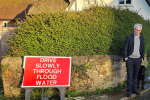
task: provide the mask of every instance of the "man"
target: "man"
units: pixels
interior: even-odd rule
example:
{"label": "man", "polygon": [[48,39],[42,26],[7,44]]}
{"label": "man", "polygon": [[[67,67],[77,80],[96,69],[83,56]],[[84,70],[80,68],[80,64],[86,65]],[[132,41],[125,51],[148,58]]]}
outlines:
{"label": "man", "polygon": [[140,67],[141,64],[144,59],[145,48],[144,41],[144,37],[140,35],[142,29],[142,25],[140,24],[135,24],[134,27],[134,33],[127,36],[124,44],[124,59],[122,59],[126,62],[127,74],[127,90],[128,94],[127,97],[131,97],[131,93],[136,93],[134,94],[140,95],[140,92],[137,91],[137,82],[136,84],[137,77]]}

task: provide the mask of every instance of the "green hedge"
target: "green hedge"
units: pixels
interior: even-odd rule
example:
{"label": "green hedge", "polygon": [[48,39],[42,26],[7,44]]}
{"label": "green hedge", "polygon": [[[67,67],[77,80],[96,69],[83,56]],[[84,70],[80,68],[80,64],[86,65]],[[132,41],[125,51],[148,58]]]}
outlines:
{"label": "green hedge", "polygon": [[125,39],[128,34],[130,34],[134,33],[134,26],[137,22],[138,23],[142,24],[143,27],[141,33],[140,33],[143,37],[144,35],[145,41],[145,53],[147,53],[147,52],[150,48],[150,43],[149,45],[150,37],[150,24],[149,20],[144,20],[142,16],[139,16],[137,12],[135,11],[131,11],[128,9],[121,10],[120,8],[118,9],[112,8],[112,12],[114,13],[115,18],[115,22],[116,30],[115,28],[113,35],[114,33],[114,38],[112,40],[111,50],[112,54],[124,55],[123,54],[123,47]]}
{"label": "green hedge", "polygon": [[19,29],[12,37],[8,42],[9,48],[8,52],[8,56],[13,56],[36,55],[59,56],[72,56],[76,55],[80,56],[84,55],[107,54],[114,54],[121,55],[122,57],[123,50],[123,46],[125,38],[128,34],[134,33],[133,28],[135,23],[140,23],[143,25],[143,29],[141,33],[145,38],[146,46],[146,53],[150,47],[148,44],[150,37],[149,35],[150,31],[150,23],[137,14],[137,12],[132,12],[127,9],[126,10],[122,10],[114,8],[108,7],[100,7],[96,6],[86,10],[78,12],[61,12],[53,14],[47,14],[43,13],[36,15],[28,17],[27,18],[26,20],[22,21],[21,27]]}

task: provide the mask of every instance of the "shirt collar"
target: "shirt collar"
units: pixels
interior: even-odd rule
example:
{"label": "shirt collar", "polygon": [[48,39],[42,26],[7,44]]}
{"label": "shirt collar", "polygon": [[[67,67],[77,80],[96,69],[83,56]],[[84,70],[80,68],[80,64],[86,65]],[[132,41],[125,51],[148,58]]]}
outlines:
{"label": "shirt collar", "polygon": [[[133,32],[134,36],[135,38],[135,34]],[[139,36],[140,38],[140,35]]]}

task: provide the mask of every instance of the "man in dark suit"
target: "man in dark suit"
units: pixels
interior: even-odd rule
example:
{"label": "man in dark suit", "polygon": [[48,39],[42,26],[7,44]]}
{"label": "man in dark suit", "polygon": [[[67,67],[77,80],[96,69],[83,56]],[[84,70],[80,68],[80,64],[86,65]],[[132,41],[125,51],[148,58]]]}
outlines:
{"label": "man in dark suit", "polygon": [[123,60],[126,62],[127,74],[127,88],[128,96],[126,97],[131,97],[131,93],[136,93],[134,94],[140,95],[140,93],[141,92],[137,91],[137,77],[140,67],[141,64],[144,59],[145,48],[144,41],[144,37],[140,35],[142,29],[142,25],[140,24],[135,24],[134,27],[134,33],[127,36],[125,41],[124,44],[124,56]]}

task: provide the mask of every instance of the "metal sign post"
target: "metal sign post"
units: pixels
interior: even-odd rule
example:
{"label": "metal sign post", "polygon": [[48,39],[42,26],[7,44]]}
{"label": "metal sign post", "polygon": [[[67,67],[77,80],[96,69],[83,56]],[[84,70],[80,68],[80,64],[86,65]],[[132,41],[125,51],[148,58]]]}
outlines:
{"label": "metal sign post", "polygon": [[[48,56],[24,56],[24,60],[23,64],[24,72],[23,82],[21,88],[25,88],[25,100],[30,100],[30,95],[33,89],[38,88],[43,88],[42,97],[41,95],[41,100],[48,100],[49,98],[49,89],[48,92],[48,96],[46,96],[46,94],[47,88],[51,87],[51,88],[55,87],[59,89],[60,91],[60,96],[61,100],[64,100],[65,96],[65,92],[66,88],[70,86],[71,74],[71,57],[66,57]],[[45,96],[43,96],[44,90],[45,87]]]}

